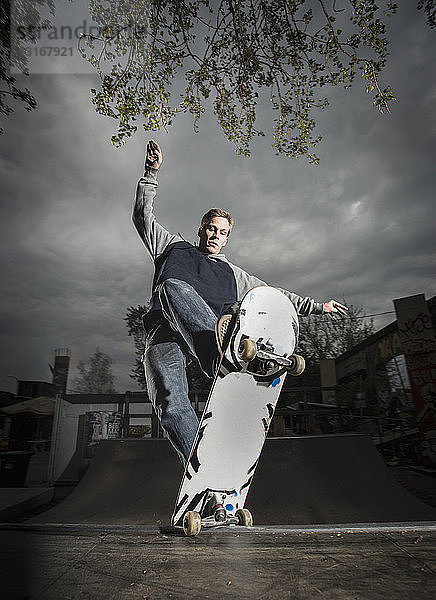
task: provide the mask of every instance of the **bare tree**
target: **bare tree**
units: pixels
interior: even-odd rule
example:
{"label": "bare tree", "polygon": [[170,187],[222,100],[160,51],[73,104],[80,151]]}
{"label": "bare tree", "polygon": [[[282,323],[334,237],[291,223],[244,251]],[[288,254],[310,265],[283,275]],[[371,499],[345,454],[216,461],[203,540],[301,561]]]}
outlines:
{"label": "bare tree", "polygon": [[[298,344],[298,350],[308,361],[317,363],[322,359],[328,359],[335,358],[346,352],[371,335],[374,331],[373,319],[364,317],[362,307],[356,307],[348,304],[348,316],[335,320],[330,319],[328,315],[313,315],[300,319],[300,336]],[[342,300],[345,305],[346,300]]]}

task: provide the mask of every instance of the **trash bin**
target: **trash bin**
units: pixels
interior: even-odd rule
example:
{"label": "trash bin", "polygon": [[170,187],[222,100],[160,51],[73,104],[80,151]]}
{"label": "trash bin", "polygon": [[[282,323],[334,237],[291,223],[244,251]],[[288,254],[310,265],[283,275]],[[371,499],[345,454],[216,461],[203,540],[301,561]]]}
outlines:
{"label": "trash bin", "polygon": [[24,486],[30,459],[33,455],[33,451],[2,451],[0,454],[0,487],[20,487]]}

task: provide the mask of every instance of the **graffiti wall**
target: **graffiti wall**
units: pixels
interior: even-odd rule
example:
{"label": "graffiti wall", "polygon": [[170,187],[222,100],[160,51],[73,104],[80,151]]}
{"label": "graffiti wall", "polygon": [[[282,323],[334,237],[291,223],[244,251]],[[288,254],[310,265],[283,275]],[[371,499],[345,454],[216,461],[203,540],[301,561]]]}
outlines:
{"label": "graffiti wall", "polygon": [[421,443],[421,451],[424,460],[428,466],[436,466],[436,417],[435,413],[436,403],[436,343],[434,329],[424,294],[394,300],[394,304],[397,315],[398,331],[405,357],[415,409]]}

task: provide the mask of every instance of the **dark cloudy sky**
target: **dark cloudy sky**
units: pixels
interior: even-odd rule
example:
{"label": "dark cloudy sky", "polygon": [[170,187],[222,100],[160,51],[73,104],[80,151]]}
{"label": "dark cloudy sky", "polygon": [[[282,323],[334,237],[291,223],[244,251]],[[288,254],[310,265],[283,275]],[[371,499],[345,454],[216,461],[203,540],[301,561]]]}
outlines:
{"label": "dark cloudy sky", "polygon": [[[319,124],[324,140],[317,150],[322,162],[316,167],[274,156],[268,137],[255,142],[252,159],[237,157],[212,118],[205,117],[200,124],[200,134],[193,134],[190,120],[180,116],[168,133],[153,134],[165,153],[155,210],[158,218],[170,231],[178,231],[194,241],[200,216],[213,205],[231,210],[237,223],[226,251],[228,258],[268,282],[320,300],[344,297],[370,314],[393,310],[392,299],[423,292],[428,299],[435,294],[436,102],[436,32],[429,29],[412,2],[402,1],[400,13],[391,23],[391,58],[383,83],[393,85],[399,99],[389,116],[382,116],[372,106],[359,80],[351,91],[337,90],[330,94],[331,106],[320,115]],[[92,75],[58,75],[33,75],[25,81],[39,100],[39,110],[26,114],[20,107],[6,123],[7,132],[0,138],[2,195],[1,204],[1,260],[2,293],[0,298],[1,390],[15,391],[15,381],[10,378],[52,380],[48,367],[56,347],[72,349],[71,382],[78,360],[86,360],[98,346],[113,358],[117,390],[138,389],[129,375],[134,353],[123,319],[127,307],[146,302],[150,292],[152,265],[130,220],[136,181],[142,175],[145,143],[150,136],[141,131],[120,150],[110,146],[113,123],[95,114],[89,99],[89,90],[95,83]],[[374,320],[379,327],[394,319],[392,315]]]}

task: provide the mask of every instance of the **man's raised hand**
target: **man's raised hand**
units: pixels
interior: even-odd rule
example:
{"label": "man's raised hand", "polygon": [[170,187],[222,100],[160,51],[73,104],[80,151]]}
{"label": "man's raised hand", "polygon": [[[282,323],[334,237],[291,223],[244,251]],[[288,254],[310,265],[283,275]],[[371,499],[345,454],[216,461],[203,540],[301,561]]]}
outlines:
{"label": "man's raised hand", "polygon": [[331,318],[336,319],[343,317],[347,315],[348,308],[345,306],[334,300],[327,301],[323,305],[323,313],[329,314]]}
{"label": "man's raised hand", "polygon": [[162,163],[162,153],[160,148],[158,144],[154,140],[150,140],[147,145],[146,151],[146,155],[145,166],[150,167],[158,170]]}

